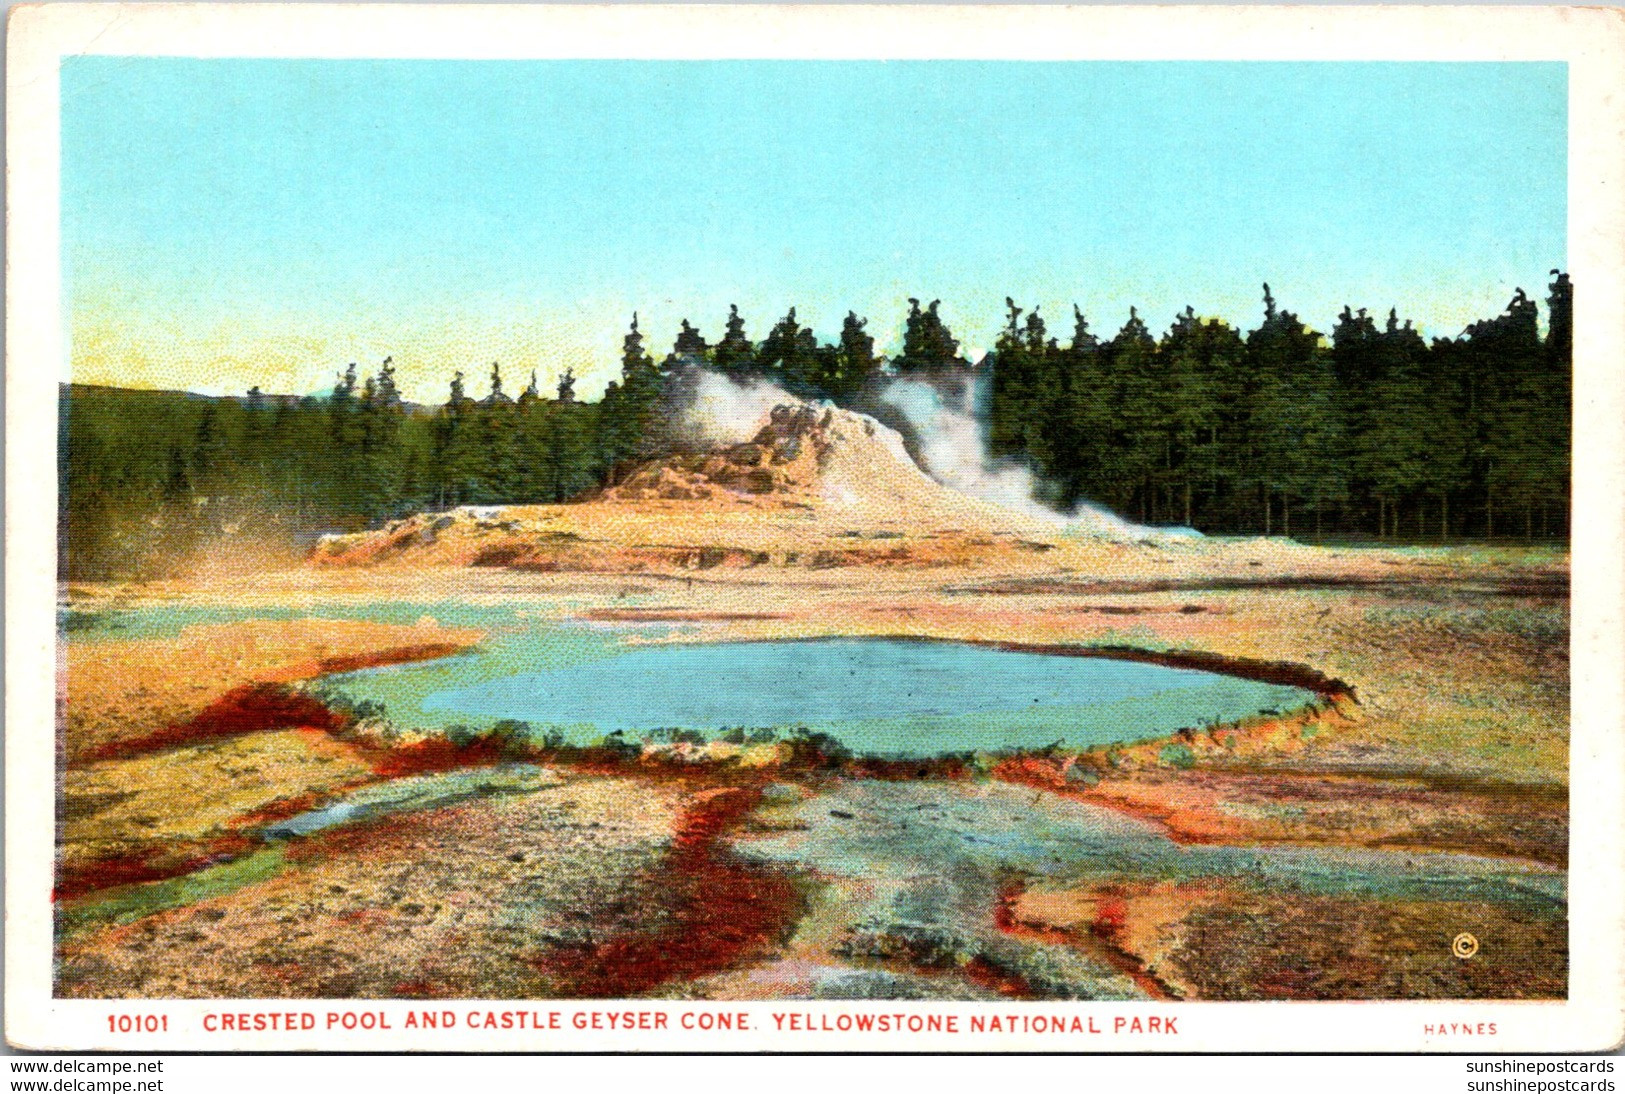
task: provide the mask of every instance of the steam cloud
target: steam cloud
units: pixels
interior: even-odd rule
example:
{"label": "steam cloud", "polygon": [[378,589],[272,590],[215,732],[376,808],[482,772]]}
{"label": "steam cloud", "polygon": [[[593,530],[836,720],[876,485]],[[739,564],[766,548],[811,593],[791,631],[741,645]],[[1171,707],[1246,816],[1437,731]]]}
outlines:
{"label": "steam cloud", "polygon": [[769,418],[773,407],[804,402],[778,385],[765,380],[736,381],[724,375],[691,365],[678,374],[667,397],[675,406],[676,412],[660,415],[672,431],[667,446],[690,451],[705,450],[751,441]]}
{"label": "steam cloud", "polygon": [[1192,528],[1156,528],[1127,521],[1102,507],[1083,502],[1069,512],[1058,511],[1037,500],[1037,482],[1030,468],[1012,461],[993,461],[986,448],[982,425],[974,411],[975,383],[967,382],[950,393],[932,383],[893,379],[881,394],[881,401],[900,411],[911,425],[928,472],[935,480],[962,492],[1078,532],[1119,540],[1139,540],[1199,536]]}
{"label": "steam cloud", "polygon": [[1062,525],[1066,516],[1035,501],[1035,480],[1029,468],[1011,463],[996,466],[988,456],[982,436],[982,427],[972,411],[969,389],[963,389],[957,399],[943,393],[935,385],[920,381],[894,380],[881,392],[880,401],[898,410],[910,424],[928,474],[941,483],[968,495],[999,504],[1028,516]]}

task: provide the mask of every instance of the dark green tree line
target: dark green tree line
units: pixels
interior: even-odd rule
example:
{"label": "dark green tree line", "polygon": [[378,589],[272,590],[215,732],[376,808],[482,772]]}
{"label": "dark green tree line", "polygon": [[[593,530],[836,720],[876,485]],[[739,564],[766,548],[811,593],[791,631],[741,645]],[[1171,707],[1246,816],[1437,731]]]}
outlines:
{"label": "dark green tree line", "polygon": [[442,405],[416,408],[403,402],[392,358],[364,376],[356,363],[339,372],[327,397],[270,396],[255,386],[240,398],[64,386],[59,412],[59,532],[65,573],[89,578],[158,570],[204,541],[246,527],[299,544],[321,532],[356,530],[415,511],[469,504],[551,503],[572,499],[603,483],[659,442],[663,393],[686,368],[706,367],[741,382],[771,381],[800,396],[864,407],[886,377],[982,385],[989,451],[1033,466],[1046,502],[1065,509],[1088,499],[1145,522],[1187,524],[1209,532],[1447,537],[1563,534],[1567,530],[1573,291],[1567,275],[1553,270],[1544,338],[1537,303],[1519,290],[1502,314],[1470,325],[1459,336],[1426,341],[1393,310],[1382,321],[1347,307],[1325,337],[1282,308],[1265,285],[1262,319],[1249,332],[1186,308],[1157,336],[1134,308],[1120,330],[1103,340],[1076,307],[1067,344],[1052,336],[1043,315],[1007,299],[1005,323],[990,355],[972,365],[934,302],[909,301],[900,353],[889,361],[878,352],[866,320],[849,311],[835,342],[821,343],[792,307],[755,343],[732,306],[715,345],[685,319],[667,355],[657,362],[634,315],[624,340],[619,374],[596,403],[578,400],[569,370],[546,397],[533,374],[517,397],[507,392],[499,363],[490,364],[484,394],[471,393],[465,372],[453,373]]}
{"label": "dark green tree line", "polygon": [[1570,452],[1572,287],[1566,274],[1553,270],[1546,336],[1539,334],[1538,305],[1519,289],[1503,314],[1471,325],[1457,337],[1426,340],[1393,309],[1380,324],[1363,309],[1345,308],[1327,338],[1278,305],[1266,284],[1262,321],[1247,334],[1186,309],[1158,339],[1135,311],[1113,339],[1098,341],[1077,309],[1073,343],[1064,349],[1046,335],[1042,320],[1008,300],[1008,321],[988,362],[988,436],[992,453],[1027,460],[1049,485],[1052,502],[1064,507],[1088,498],[1144,522],[1189,524],[1206,531],[1297,535],[1336,532],[1388,537],[1537,536],[1566,533]]}

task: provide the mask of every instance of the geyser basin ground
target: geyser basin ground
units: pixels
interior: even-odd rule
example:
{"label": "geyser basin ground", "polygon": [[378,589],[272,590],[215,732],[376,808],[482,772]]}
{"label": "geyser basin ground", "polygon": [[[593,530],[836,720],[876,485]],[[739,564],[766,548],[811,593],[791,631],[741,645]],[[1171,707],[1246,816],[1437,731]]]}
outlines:
{"label": "geyser basin ground", "polygon": [[[1327,582],[1271,561],[1205,576],[1151,554],[1140,568],[1035,575],[1027,570],[760,567],[679,577],[481,570],[300,572],[217,586],[70,590],[61,807],[58,880],[78,895],[59,902],[56,989],[63,997],[554,997],[604,993],[605,970],[662,971],[653,994],[720,999],[818,996],[973,999],[1157,992],[1200,998],[1562,998],[1566,995],[1567,619],[1561,556],[1499,551],[1432,553],[1321,552]],[[1306,664],[1357,689],[1359,703],[1312,726],[1286,717],[1241,734],[1194,734],[1192,767],[1177,748],[1125,746],[1121,763],[1092,766],[1100,782],[1062,780],[1063,752],[917,781],[783,765],[541,762],[546,773],[487,766],[400,776],[376,738],[297,725],[95,761],[92,754],[190,725],[228,691],[263,681],[299,687],[327,666],[479,642],[471,652],[319,685],[384,702],[388,721],[432,730],[483,718],[416,707],[425,696],[531,672],[613,661],[660,644],[908,634],[1023,647],[1123,647],[1201,652],[1236,663]],[[1453,957],[1450,940],[1464,930],[1481,940],[1475,960]]]}
{"label": "geyser basin ground", "polygon": [[[338,682],[351,697],[381,700],[397,719],[403,698],[433,720],[454,719],[481,726],[502,719],[526,722],[537,732],[562,733],[569,743],[588,744],[615,732],[633,740],[668,730],[697,731],[711,737],[729,727],[753,730],[801,727],[830,735],[860,756],[914,759],[977,751],[999,752],[1039,748],[1058,742],[1074,748],[1160,737],[1185,727],[1199,727],[1302,706],[1316,698],[1306,690],[1163,665],[996,648],[967,643],[875,638],[831,639],[611,646],[588,658],[491,676],[490,660],[511,664],[511,655],[501,650],[477,653],[434,666],[407,666],[348,674]],[[474,683],[447,673],[458,665]]]}

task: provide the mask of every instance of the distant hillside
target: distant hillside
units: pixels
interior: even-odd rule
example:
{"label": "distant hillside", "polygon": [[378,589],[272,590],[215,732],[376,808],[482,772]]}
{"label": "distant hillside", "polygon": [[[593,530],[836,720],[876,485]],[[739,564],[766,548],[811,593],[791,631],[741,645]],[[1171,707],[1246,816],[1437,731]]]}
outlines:
{"label": "distant hillside", "polygon": [[[173,389],[126,388],[117,386],[69,382],[58,384],[61,399],[79,401],[102,400],[119,401],[130,407],[161,405],[172,401],[203,402],[233,402],[248,408],[251,402],[266,409],[274,409],[279,406],[295,407],[311,402],[324,402],[328,394],[306,395],[275,393],[261,393],[251,400],[248,395],[217,395]],[[403,400],[399,405],[404,413],[415,415],[432,414],[436,408]]]}
{"label": "distant hillside", "polygon": [[598,405],[525,396],[506,402],[462,398],[441,408],[405,403],[382,370],[375,377],[352,379],[325,397],[282,394],[215,396],[191,392],[63,383],[59,389],[59,569],[63,576],[81,580],[163,576],[223,565],[288,564],[322,534],[356,531],[416,512],[464,504],[558,502],[600,485],[613,461],[609,438],[628,445],[637,439],[642,421],[623,414],[601,430]]}

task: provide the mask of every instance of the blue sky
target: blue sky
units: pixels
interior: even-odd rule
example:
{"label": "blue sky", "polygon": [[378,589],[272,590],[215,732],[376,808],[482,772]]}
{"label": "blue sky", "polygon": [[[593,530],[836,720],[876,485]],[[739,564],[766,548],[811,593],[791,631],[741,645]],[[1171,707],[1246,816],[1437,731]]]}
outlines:
{"label": "blue sky", "polygon": [[452,368],[479,374],[495,358],[510,376],[575,367],[589,396],[613,375],[628,315],[636,307],[657,349],[685,315],[714,337],[730,303],[738,303],[756,338],[790,306],[829,338],[849,307],[868,317],[883,346],[898,341],[907,296],[941,297],[947,321],[970,348],[992,343],[1007,295],[1042,308],[1064,337],[1075,300],[1104,334],[1118,328],[1132,303],[1159,329],[1185,306],[1250,325],[1259,311],[1259,282],[1322,331],[1345,302],[1414,317],[1428,334],[1448,334],[1501,308],[1517,284],[1542,297],[1548,269],[1565,265],[1566,71],[1562,64],[838,62],[521,62],[225,60],[75,57],[62,65],[62,214],[73,375],[83,381],[218,391],[316,389],[347,361],[395,356],[411,398],[441,399]]}

